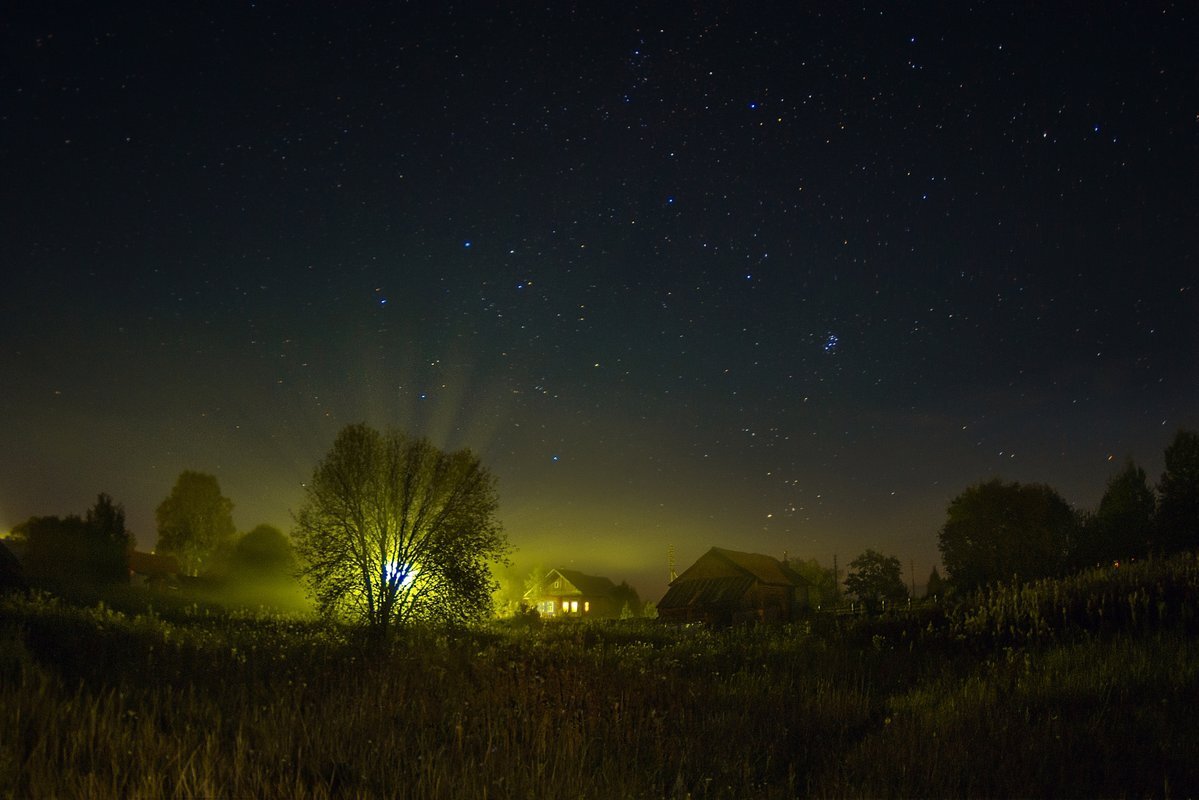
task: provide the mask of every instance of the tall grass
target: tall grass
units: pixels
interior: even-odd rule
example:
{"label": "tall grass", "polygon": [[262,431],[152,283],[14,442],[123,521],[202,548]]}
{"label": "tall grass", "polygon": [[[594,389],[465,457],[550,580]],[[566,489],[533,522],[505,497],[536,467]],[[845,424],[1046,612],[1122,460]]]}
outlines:
{"label": "tall grass", "polygon": [[[675,628],[648,622],[459,630],[410,630],[384,647],[312,621],[180,608],[167,615],[72,607],[46,598],[0,600],[0,792],[11,797],[172,797],[223,796],[479,798],[781,798],[815,796],[977,796],[1188,795],[1199,791],[1199,735],[1189,712],[1199,698],[1199,659],[1184,622],[1195,607],[1186,600],[1152,624],[1103,625],[1101,631],[1012,639],[1010,630],[1030,630],[1031,602],[1002,595],[926,628],[872,623],[823,635],[806,627],[733,629]],[[1081,577],[1058,588],[1073,609],[1097,579]]]}

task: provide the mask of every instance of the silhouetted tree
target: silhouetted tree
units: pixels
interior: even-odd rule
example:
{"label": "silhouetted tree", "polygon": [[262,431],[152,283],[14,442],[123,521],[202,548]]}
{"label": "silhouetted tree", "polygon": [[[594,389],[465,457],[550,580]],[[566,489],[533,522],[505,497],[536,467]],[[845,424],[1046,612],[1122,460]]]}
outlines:
{"label": "silhouetted tree", "polygon": [[92,507],[87,511],[84,523],[85,545],[84,552],[88,563],[84,571],[92,581],[100,583],[129,583],[129,556],[135,545],[134,538],[125,526],[125,512],[122,505],[114,503],[109,495],[101,493]]}
{"label": "silhouetted tree", "polygon": [[968,488],[950,502],[947,522],[939,532],[939,548],[951,581],[960,590],[969,591],[992,581],[1013,579],[1029,580],[1058,574],[1067,567],[1077,533],[1078,521],[1073,511],[1055,490],[1043,484],[1005,483],[996,479]]}
{"label": "silhouetted tree", "polygon": [[941,576],[936,566],[934,566],[928,578],[926,586],[925,599],[940,600],[944,599],[947,586],[944,580]]}
{"label": "silhouetted tree", "polygon": [[85,544],[84,522],[78,515],[71,515],[64,518],[53,516],[32,517],[14,528],[12,533],[14,538],[23,544],[25,564],[29,576],[37,581],[73,584],[83,581],[82,565],[78,557]]}
{"label": "silhouetted tree", "polygon": [[1154,534],[1156,497],[1144,471],[1129,458],[1122,470],[1110,479],[1096,513],[1085,520],[1078,545],[1078,566],[1087,566],[1147,555]]}
{"label": "silhouetted tree", "polygon": [[443,452],[424,439],[414,439],[394,430],[383,433],[361,424],[344,427],[306,486],[304,501],[296,518],[295,540],[305,578],[322,614],[345,617],[364,623],[378,634],[411,620],[462,621],[480,618],[490,612],[493,586],[488,562],[504,560],[510,548],[496,517],[498,502],[494,479],[470,451]]}
{"label": "silhouetted tree", "polygon": [[1158,538],[1158,548],[1166,554],[1199,547],[1199,433],[1180,429],[1164,453],[1165,469],[1158,486],[1160,497],[1157,520]]}
{"label": "silhouetted tree", "polygon": [[641,617],[643,609],[643,604],[636,589],[623,580],[613,591],[614,606],[618,609],[621,618]]}
{"label": "silhouetted tree", "polygon": [[209,474],[185,470],[179,476],[170,494],[156,509],[158,532],[158,551],[176,556],[186,574],[196,576],[218,550],[229,545],[235,532],[232,516],[233,502],[222,495],[217,478]]}
{"label": "silhouetted tree", "polygon": [[835,606],[840,600],[840,588],[831,568],[824,568],[815,558],[810,559],[788,559],[787,566],[806,580],[809,595],[808,600],[811,608]]}
{"label": "silhouetted tree", "polygon": [[266,524],[260,524],[237,541],[232,553],[232,564],[235,572],[247,575],[271,578],[290,576],[296,571],[297,566],[294,548],[289,538],[276,527]]}
{"label": "silhouetted tree", "polygon": [[95,505],[87,511],[85,519],[73,514],[64,518],[49,516],[31,518],[14,529],[14,538],[24,543],[27,570],[30,576],[60,586],[96,585],[128,582],[128,553],[133,549],[133,537],[126,529],[123,506],[113,503],[111,497],[101,492]]}
{"label": "silhouetted tree", "polygon": [[882,609],[888,601],[897,602],[907,599],[908,593],[902,578],[902,567],[898,558],[885,556],[871,549],[867,549],[864,553],[853,560],[849,565],[850,572],[845,581],[847,590],[852,594],[871,612],[876,612]]}

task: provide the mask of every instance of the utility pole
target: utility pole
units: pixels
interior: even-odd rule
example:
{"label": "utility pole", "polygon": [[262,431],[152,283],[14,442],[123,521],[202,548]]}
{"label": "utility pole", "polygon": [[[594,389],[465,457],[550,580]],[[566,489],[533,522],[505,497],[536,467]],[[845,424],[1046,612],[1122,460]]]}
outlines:
{"label": "utility pole", "polygon": [[673,582],[677,576],[675,565],[675,552],[673,542],[668,547],[668,584]]}
{"label": "utility pole", "polygon": [[915,583],[914,560],[910,559],[910,569],[911,591],[911,596],[914,598],[916,594]]}

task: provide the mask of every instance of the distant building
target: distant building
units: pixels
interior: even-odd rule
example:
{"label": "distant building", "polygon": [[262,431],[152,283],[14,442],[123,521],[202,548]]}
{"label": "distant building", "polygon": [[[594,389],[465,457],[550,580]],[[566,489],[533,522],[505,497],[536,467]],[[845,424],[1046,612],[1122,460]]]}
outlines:
{"label": "distant building", "polygon": [[713,547],[674,579],[657,606],[658,618],[674,621],[700,621],[715,624],[751,622],[785,622],[793,620],[808,608],[807,581],[784,562],[767,555],[742,552]]}
{"label": "distant building", "polygon": [[525,602],[536,609],[543,618],[585,617],[590,618],[617,618],[621,613],[616,585],[606,577],[588,575],[578,571],[558,568],[550,570],[539,586],[531,588],[524,595]]}
{"label": "distant building", "polygon": [[178,587],[180,570],[177,560],[172,556],[133,550],[129,555],[130,585],[157,589]]}
{"label": "distant building", "polygon": [[20,550],[20,543],[12,540],[0,540],[0,593],[10,591],[27,591],[29,587],[24,568],[16,552]]}

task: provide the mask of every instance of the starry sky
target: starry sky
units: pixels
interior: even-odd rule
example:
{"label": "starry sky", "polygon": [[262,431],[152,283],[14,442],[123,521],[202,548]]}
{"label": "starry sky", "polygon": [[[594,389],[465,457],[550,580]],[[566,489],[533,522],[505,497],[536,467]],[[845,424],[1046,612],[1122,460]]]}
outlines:
{"label": "starry sky", "polygon": [[185,468],[216,474],[242,531],[264,521],[288,529],[304,483],[343,425],[363,421],[475,450],[498,478],[502,516],[520,566],[566,566],[631,582],[652,600],[664,592],[669,548],[682,569],[711,545],[845,564],[868,547],[897,556],[921,584],[937,560],[936,536],[951,497],[984,478],[1047,482],[1078,508],[1094,508],[1108,479],[1130,455],[1156,479],[1162,451],[1179,428],[1199,429],[1199,23],[1191,3],[503,3],[183,2],[17,5],[0,22],[0,530],[34,515],[82,513],[102,490],[123,504],[141,546],[154,544],[154,510]]}

